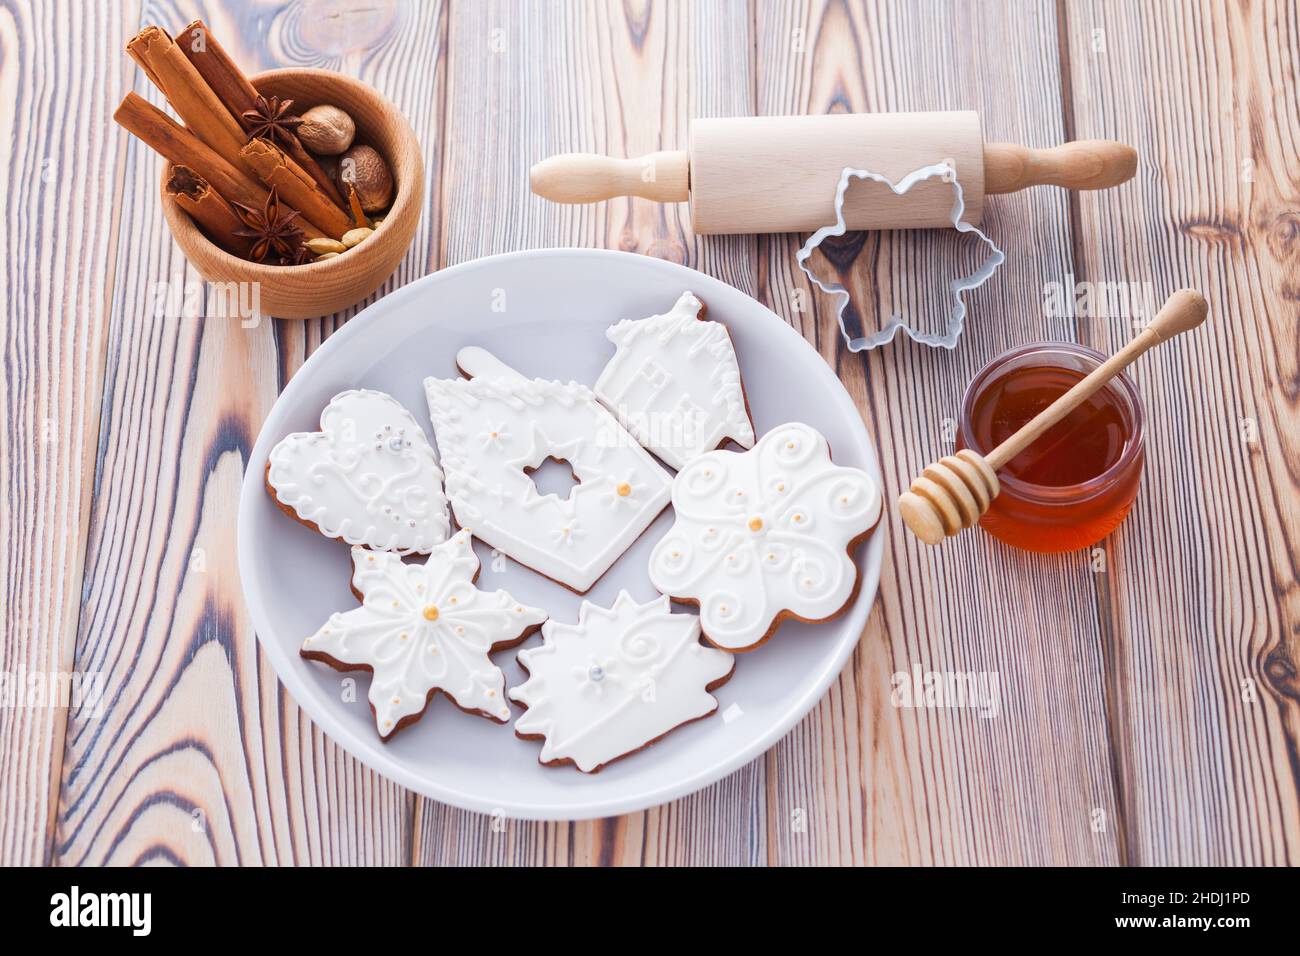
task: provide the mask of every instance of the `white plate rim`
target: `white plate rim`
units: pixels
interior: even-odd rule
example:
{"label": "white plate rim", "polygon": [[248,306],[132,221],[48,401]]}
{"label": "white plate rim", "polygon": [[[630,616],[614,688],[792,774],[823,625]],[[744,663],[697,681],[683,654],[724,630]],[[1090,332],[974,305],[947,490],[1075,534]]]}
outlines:
{"label": "white plate rim", "polygon": [[862,579],[853,605],[836,621],[844,631],[828,661],[802,695],[763,732],[726,759],[657,788],[621,797],[576,802],[560,814],[551,806],[521,802],[508,806],[426,779],[390,754],[348,746],[354,735],[328,706],[322,706],[297,668],[302,660],[262,634],[271,632],[263,591],[253,575],[251,545],[256,499],[266,494],[262,474],[271,447],[287,432],[280,421],[292,412],[297,391],[304,390],[313,368],[382,318],[386,310],[459,273],[491,268],[512,260],[545,257],[635,259],[646,268],[664,271],[666,284],[697,291],[705,301],[730,299],[740,308],[761,310],[796,349],[809,349],[818,360],[814,367],[834,385],[831,391],[859,445],[864,470],[884,486],[878,459],[859,410],[836,375],[806,339],[762,303],[724,281],[684,265],[644,255],[607,249],[555,247],[502,253],[473,259],[423,276],[373,302],[329,336],[307,358],[280,393],[262,425],[250,454],[242,484],[236,528],[237,561],[244,600],[257,638],[278,679],[304,713],[341,748],[364,765],[412,791],[453,806],[480,813],[502,812],[514,820],[577,821],[635,812],[672,801],[715,783],[765,753],[813,709],[837,678],[860,641],[878,590],[883,550],[883,521],[856,555]]}

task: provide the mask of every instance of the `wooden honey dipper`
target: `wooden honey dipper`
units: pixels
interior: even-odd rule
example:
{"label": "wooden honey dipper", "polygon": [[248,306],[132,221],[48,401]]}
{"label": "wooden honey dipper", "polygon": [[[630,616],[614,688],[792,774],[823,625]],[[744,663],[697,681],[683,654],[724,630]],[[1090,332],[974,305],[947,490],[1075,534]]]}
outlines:
{"label": "wooden honey dipper", "polygon": [[977,522],[1000,492],[996,472],[1153,346],[1204,323],[1208,310],[1206,300],[1196,291],[1185,289],[1172,294],[1147,327],[1131,341],[986,455],[982,456],[969,448],[930,464],[898,499],[899,510],[906,526],[924,542],[933,545]]}

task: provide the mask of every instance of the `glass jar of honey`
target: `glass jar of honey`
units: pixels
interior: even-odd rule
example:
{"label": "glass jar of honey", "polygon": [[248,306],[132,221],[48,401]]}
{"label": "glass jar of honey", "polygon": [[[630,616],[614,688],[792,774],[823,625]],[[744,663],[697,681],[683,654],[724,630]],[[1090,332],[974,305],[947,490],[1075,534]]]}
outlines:
{"label": "glass jar of honey", "polygon": [[[1035,552],[1063,552],[1087,547],[1107,536],[1126,517],[1136,496],[1144,460],[1144,424],[1140,400],[1132,381],[1121,373],[998,471],[1000,493],[979,522],[986,531],[1008,544]],[[1106,357],[1090,349],[1069,343],[1041,343],[1018,347],[996,358],[978,373],[964,395],[957,446],[987,454],[1104,361]]]}

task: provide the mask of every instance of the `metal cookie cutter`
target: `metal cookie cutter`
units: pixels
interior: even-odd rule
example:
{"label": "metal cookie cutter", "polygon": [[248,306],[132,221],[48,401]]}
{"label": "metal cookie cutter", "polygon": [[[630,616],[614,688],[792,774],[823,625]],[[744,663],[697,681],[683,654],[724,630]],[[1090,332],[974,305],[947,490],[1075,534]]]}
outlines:
{"label": "metal cookie cutter", "polygon": [[[837,308],[837,319],[848,349],[854,352],[872,349],[891,341],[900,329],[915,341],[930,346],[951,349],[955,347],[964,325],[966,306],[961,293],[979,287],[992,277],[1005,260],[1005,254],[979,228],[962,221],[965,205],[962,187],[951,162],[942,162],[913,170],[895,183],[885,176],[869,170],[844,167],[837,187],[835,201],[836,222],[821,228],[811,235],[797,254],[796,262],[809,280],[824,292],[841,298]],[[851,297],[843,285],[821,281],[805,263],[826,238],[843,235],[847,231],[843,212],[846,192],[854,180],[868,180],[887,186],[895,195],[902,195],[919,183],[936,178],[952,186],[954,201],[951,218],[954,228],[961,233],[972,233],[989,248],[990,254],[973,274],[955,277],[948,285],[953,304],[953,309],[943,334],[934,334],[914,329],[898,314],[893,314],[878,332],[852,338],[845,324],[844,312]]]}

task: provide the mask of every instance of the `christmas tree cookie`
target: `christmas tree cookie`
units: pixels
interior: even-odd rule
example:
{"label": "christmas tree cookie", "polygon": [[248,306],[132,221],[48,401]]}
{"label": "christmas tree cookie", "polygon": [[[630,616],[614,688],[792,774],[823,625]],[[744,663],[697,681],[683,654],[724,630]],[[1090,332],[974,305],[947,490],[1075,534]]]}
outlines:
{"label": "christmas tree cookie", "polygon": [[568,762],[589,773],[660,738],[678,726],[712,714],[718,703],[710,692],[731,677],[733,656],[701,644],[699,620],[694,614],[671,614],[667,597],[639,605],[624,590],[609,609],[583,601],[576,625],[549,621],[542,626],[543,646],[521,650],[517,660],[531,676],[523,685],[510,690],[510,698],[529,708],[514,726],[520,738],[544,740],[539,759],[548,766]]}

